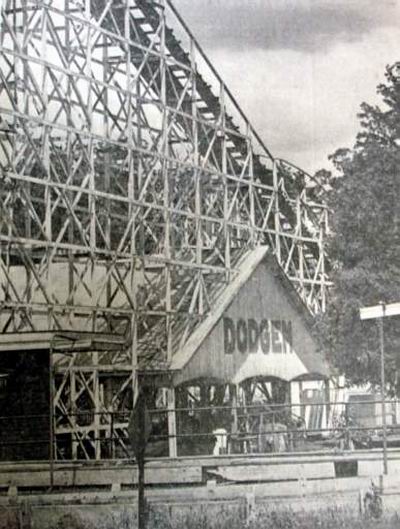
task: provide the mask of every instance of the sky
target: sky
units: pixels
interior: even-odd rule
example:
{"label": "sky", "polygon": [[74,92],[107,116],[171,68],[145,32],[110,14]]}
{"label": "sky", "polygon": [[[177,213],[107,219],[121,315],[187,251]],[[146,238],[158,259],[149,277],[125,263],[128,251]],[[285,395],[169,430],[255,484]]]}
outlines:
{"label": "sky", "polygon": [[287,159],[311,173],[321,168],[331,168],[327,157],[340,147],[352,147],[359,127],[357,115],[361,102],[379,103],[375,87],[384,80],[385,66],[400,60],[400,0],[173,0],[175,5],[274,156]]}

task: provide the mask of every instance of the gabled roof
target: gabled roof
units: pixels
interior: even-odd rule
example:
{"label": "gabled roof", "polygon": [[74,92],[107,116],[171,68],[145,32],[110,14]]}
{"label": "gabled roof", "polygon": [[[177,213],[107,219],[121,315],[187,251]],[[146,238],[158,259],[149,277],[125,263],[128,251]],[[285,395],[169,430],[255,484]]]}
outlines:
{"label": "gabled roof", "polygon": [[[236,379],[245,378],[256,370],[258,361],[260,368],[260,376],[278,376],[285,379],[298,378],[324,378],[330,375],[328,365],[324,357],[319,352],[311,332],[313,318],[292,284],[287,278],[268,247],[262,245],[248,253],[239,264],[237,274],[222,292],[213,310],[192,334],[182,349],[175,354],[169,368],[175,373],[174,377],[178,383],[197,375],[226,380],[228,376]],[[236,320],[250,318],[291,319],[296,320],[297,344],[295,354],[289,356],[272,354],[267,357],[259,351],[245,359],[244,355],[224,355],[223,319],[233,316]],[[284,362],[291,364],[290,368],[282,366]],[[261,306],[263,310],[258,313],[256,306]],[[254,363],[249,370],[248,362]],[[184,374],[182,370],[191,371]]]}

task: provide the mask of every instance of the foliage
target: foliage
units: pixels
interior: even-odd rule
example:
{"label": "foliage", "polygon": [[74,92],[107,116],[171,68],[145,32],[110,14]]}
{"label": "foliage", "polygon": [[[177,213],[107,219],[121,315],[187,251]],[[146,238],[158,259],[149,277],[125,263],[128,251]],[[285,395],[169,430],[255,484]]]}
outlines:
{"label": "foliage", "polygon": [[[386,69],[386,81],[378,86],[377,91],[383,102],[383,106],[373,106],[363,102],[359,116],[361,129],[353,149],[339,149],[330,157],[337,171],[336,177],[331,176],[328,202],[331,209],[331,233],[328,239],[328,251],[333,264],[330,276],[333,285],[331,302],[327,312],[317,324],[317,330],[339,370],[347,375],[349,382],[359,384],[368,382],[379,386],[379,340],[376,320],[360,322],[359,307],[377,304],[382,301],[387,303],[400,301],[400,209],[399,205],[400,187],[400,62]],[[386,367],[388,381],[393,392],[399,393],[398,373],[400,369],[400,329],[398,318],[386,318],[385,323]],[[326,182],[326,171],[321,171],[322,175]]]}

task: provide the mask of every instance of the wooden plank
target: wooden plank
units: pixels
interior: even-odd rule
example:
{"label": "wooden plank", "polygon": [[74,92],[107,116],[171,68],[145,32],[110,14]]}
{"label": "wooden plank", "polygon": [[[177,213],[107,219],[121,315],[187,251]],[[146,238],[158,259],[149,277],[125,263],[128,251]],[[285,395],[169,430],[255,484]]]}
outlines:
{"label": "wooden plank", "polygon": [[[382,449],[374,449],[372,450],[358,450],[350,452],[308,452],[286,453],[248,454],[232,454],[215,456],[211,455],[205,456],[189,456],[179,457],[173,460],[168,457],[154,459],[146,461],[146,468],[184,468],[188,466],[219,466],[242,465],[260,465],[295,464],[353,460],[360,461],[382,461]],[[54,464],[56,469],[67,469],[86,468],[101,471],[114,468],[135,468],[134,460],[126,459],[94,461],[58,461]],[[49,468],[49,461],[11,461],[7,462],[0,462],[0,477],[3,472],[10,471],[45,470]],[[388,449],[389,462],[400,461],[400,449]]]}
{"label": "wooden plank", "polygon": [[[137,467],[130,467],[101,469],[91,468],[77,468],[55,469],[54,474],[54,485],[58,487],[93,486],[110,486],[113,484],[123,484],[128,485],[137,484],[138,474]],[[146,469],[145,478],[147,484],[167,484],[200,483],[202,480],[202,468],[199,466],[190,466],[185,468],[176,467],[150,468]],[[11,484],[20,488],[39,488],[48,487],[50,482],[50,474],[48,469],[40,469],[42,470],[28,471],[21,470],[1,472],[0,477],[0,488],[8,488]]]}
{"label": "wooden plank", "polygon": [[[151,484],[201,484],[203,470],[207,468],[211,479],[215,472],[225,479],[242,483],[247,482],[280,481],[279,490],[285,481],[292,480],[297,483],[299,479],[308,480],[324,479],[331,482],[335,475],[334,463],[342,461],[358,461],[358,477],[363,478],[376,476],[382,474],[382,451],[364,452],[356,452],[342,454],[306,454],[298,456],[275,454],[268,456],[251,455],[243,457],[226,456],[191,458],[164,459],[146,462],[146,483]],[[69,462],[55,462],[55,486],[69,487],[80,486],[110,486],[114,483],[129,485],[137,483],[137,467],[130,461],[120,461],[95,462],[91,461],[75,463]],[[14,462],[16,463],[0,463],[0,488],[4,489],[12,485],[25,488],[48,488],[50,481],[49,462]],[[400,461],[398,452],[389,452],[389,474],[400,474]]]}
{"label": "wooden plank", "polygon": [[[257,504],[261,504],[266,501],[279,502],[287,502],[289,497],[292,506],[294,501],[307,499],[312,500],[318,497],[325,498],[330,502],[334,502],[337,498],[347,494],[351,494],[358,498],[359,491],[369,489],[371,477],[363,478],[326,479],[286,482],[281,482],[278,487],[276,483],[248,484],[219,484],[212,487],[203,485],[191,487],[165,487],[149,488],[146,493],[148,500],[153,504],[175,505],[184,503],[197,504],[219,501],[232,501],[237,502],[244,499],[248,493],[253,495]],[[31,506],[88,504],[93,505],[98,504],[115,503],[118,497],[118,503],[127,503],[131,504],[136,496],[136,491],[128,490],[114,492],[110,489],[106,491],[89,491],[35,494],[25,494],[20,491],[16,501],[23,502],[28,499]],[[385,475],[384,480],[385,492],[390,489],[391,494],[399,492],[400,480]],[[0,498],[0,505],[8,504],[9,498],[3,494]],[[374,482],[379,483],[379,476],[373,476]],[[389,496],[385,496],[385,502]]]}
{"label": "wooden plank", "polygon": [[360,308],[360,319],[362,320],[380,318],[384,317],[393,316],[400,314],[400,303],[396,303],[388,304],[382,303],[378,305]]}
{"label": "wooden plank", "polygon": [[369,461],[371,460],[358,460],[358,476],[362,477],[369,476],[379,475],[383,473],[383,461],[381,460]]}
{"label": "wooden plank", "polygon": [[177,435],[176,420],[176,414],[175,410],[176,406],[175,397],[175,388],[172,387],[167,389],[168,409],[168,424],[169,446],[169,455],[172,459],[177,457],[177,440],[176,433]]}
{"label": "wooden plank", "polygon": [[211,472],[221,477],[230,481],[246,482],[263,481],[280,481],[306,479],[331,478],[335,477],[334,462],[321,462],[323,463],[271,465],[222,466]]}

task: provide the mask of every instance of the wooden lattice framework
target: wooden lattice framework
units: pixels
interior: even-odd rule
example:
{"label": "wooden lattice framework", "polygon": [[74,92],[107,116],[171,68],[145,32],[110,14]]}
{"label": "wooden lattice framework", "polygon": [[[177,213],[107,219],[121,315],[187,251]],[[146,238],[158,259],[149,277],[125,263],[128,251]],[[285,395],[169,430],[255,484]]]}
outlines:
{"label": "wooden lattice framework", "polygon": [[[117,411],[135,394],[135,373],[139,363],[143,368],[163,369],[212,307],[222,288],[228,283],[243,255],[257,245],[270,244],[279,263],[312,313],[325,309],[327,284],[323,240],[327,227],[327,208],[318,200],[319,192],[302,170],[272,157],[169,0],[1,0],[0,43],[0,333],[65,330],[116,333],[126,336],[126,347],[89,352],[83,355],[61,352],[55,354],[55,416],[65,417],[56,424],[56,437],[71,433],[75,447],[87,439],[94,451],[84,457],[102,457],[98,441],[103,427],[97,413],[83,426],[73,416],[84,400],[94,412]],[[105,398],[105,378],[113,373],[110,398]]]}

